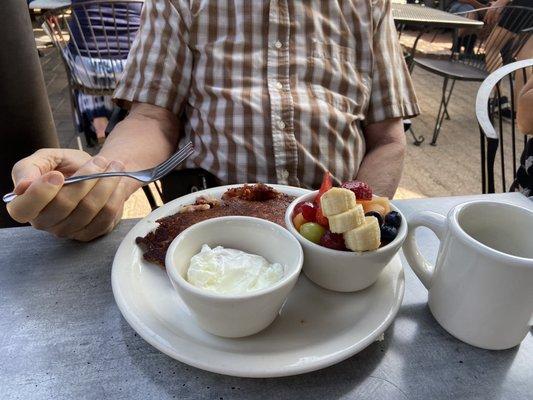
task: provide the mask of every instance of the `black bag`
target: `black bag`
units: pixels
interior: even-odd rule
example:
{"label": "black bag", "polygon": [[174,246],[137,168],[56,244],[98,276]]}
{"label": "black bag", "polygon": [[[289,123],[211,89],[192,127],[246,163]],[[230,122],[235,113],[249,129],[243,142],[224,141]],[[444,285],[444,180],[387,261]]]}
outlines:
{"label": "black bag", "polygon": [[194,169],[175,170],[170,173],[161,179],[162,192],[163,200],[165,203],[174,199],[194,192],[221,185],[220,180],[212,174],[205,170],[200,168],[192,168]]}

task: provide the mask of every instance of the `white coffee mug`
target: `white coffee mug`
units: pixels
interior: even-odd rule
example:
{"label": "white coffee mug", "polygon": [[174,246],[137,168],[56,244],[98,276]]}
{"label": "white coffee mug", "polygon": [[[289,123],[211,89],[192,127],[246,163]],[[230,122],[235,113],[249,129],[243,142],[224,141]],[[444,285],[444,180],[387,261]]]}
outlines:
{"label": "white coffee mug", "polygon": [[[409,230],[403,249],[408,263],[429,292],[429,307],[433,315],[443,328],[459,339],[474,346],[495,350],[511,348],[519,344],[527,333],[532,322],[533,306],[533,212],[525,208],[505,203],[485,201],[473,201],[455,206],[446,217],[426,210],[416,214],[409,219]],[[435,267],[421,255],[415,240],[415,230],[419,227],[426,227],[432,230],[441,241]]]}

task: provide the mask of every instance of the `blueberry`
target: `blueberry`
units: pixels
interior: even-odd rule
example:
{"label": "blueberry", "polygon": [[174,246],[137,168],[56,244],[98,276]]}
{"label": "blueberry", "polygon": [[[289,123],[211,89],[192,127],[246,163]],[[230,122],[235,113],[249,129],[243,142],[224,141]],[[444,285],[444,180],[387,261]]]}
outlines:
{"label": "blueberry", "polygon": [[398,229],[396,227],[389,225],[385,224],[381,226],[381,241],[385,243],[389,243],[395,239],[398,233]]}
{"label": "blueberry", "polygon": [[365,212],[365,216],[372,216],[376,217],[380,226],[383,224],[383,218],[381,214],[375,211],[370,211],[366,213]]}
{"label": "blueberry", "polygon": [[385,217],[384,223],[387,225],[392,226],[398,229],[401,225],[402,218],[400,214],[398,212],[394,211],[390,211]]}

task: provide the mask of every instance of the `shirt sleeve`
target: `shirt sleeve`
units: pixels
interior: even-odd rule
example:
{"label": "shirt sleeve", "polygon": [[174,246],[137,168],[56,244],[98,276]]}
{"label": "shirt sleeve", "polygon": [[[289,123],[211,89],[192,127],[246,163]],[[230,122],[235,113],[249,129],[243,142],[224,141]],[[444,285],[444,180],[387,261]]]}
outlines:
{"label": "shirt sleeve", "polygon": [[121,107],[128,108],[131,102],[147,103],[165,108],[176,114],[179,114],[190,87],[193,55],[188,45],[189,30],[188,25],[188,16],[183,11],[183,7],[177,7],[169,0],[146,0],[142,11],[140,27],[131,49],[121,78],[113,95],[114,101]]}
{"label": "shirt sleeve", "polygon": [[373,8],[372,17],[374,26],[373,47],[373,57],[370,98],[365,120],[365,124],[379,122],[387,119],[400,117],[405,118],[413,117],[421,113],[420,112],[410,75],[403,56],[403,52],[399,43],[397,33],[391,11],[391,0],[375,0]]}

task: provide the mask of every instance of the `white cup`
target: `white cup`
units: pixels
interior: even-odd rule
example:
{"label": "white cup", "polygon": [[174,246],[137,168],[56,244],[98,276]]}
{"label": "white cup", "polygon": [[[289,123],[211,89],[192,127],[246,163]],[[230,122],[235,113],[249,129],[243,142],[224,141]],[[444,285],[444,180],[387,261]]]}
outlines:
{"label": "white cup", "polygon": [[[474,346],[495,350],[511,348],[519,344],[527,333],[532,322],[533,306],[533,212],[525,208],[505,203],[482,201],[474,201],[459,205],[452,209],[447,217],[426,211],[415,214],[409,221],[409,230],[403,249],[405,256],[411,267],[429,292],[429,307],[433,315],[443,328],[459,339]],[[441,241],[435,266],[429,263],[420,253],[415,241],[415,230],[419,227],[426,227],[432,230]]]}

